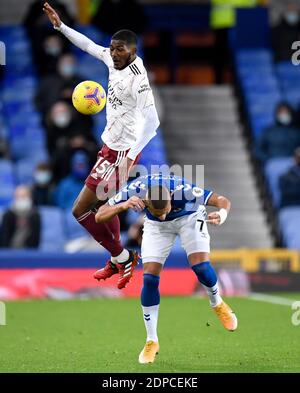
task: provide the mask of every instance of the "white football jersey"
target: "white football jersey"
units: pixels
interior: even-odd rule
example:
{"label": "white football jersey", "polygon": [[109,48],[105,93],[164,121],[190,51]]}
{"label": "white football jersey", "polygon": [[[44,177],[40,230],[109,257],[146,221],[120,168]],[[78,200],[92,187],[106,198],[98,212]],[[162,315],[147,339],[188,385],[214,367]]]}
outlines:
{"label": "white football jersey", "polygon": [[143,125],[143,118],[140,111],[150,105],[154,105],[154,97],[149,82],[146,69],[141,58],[137,56],[135,60],[124,69],[120,70],[115,69],[110,53],[110,48],[100,47],[98,58],[102,60],[107,66],[109,70],[109,78],[106,109],[107,123],[103,133],[101,137],[104,143],[110,148],[114,150],[129,150],[135,141],[138,131]]}
{"label": "white football jersey", "polygon": [[144,118],[141,111],[149,106],[154,105],[154,98],[142,60],[138,55],[135,60],[124,69],[120,70],[115,70],[109,49],[96,44],[91,40],[62,23],[60,27],[56,29],[62,32],[70,41],[83,50],[102,61],[106,64],[109,70],[109,80],[106,109],[107,113],[107,124],[102,135],[102,140],[109,148],[119,151],[129,150],[134,144],[137,138],[139,131],[144,125]]}

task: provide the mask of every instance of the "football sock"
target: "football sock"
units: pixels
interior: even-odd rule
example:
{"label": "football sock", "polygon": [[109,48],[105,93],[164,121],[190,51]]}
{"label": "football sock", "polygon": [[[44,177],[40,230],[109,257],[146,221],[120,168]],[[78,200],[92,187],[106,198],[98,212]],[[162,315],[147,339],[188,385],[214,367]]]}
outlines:
{"label": "football sock", "polygon": [[145,326],[147,334],[147,341],[154,340],[152,341],[158,342],[157,329],[158,316],[160,299],[159,288],[159,277],[151,274],[143,274],[143,286],[141,294],[141,301],[142,307]]}
{"label": "football sock", "polygon": [[109,225],[107,223],[101,224],[97,224],[95,220],[95,212],[89,211],[81,216],[76,220],[92,235],[94,239],[110,252],[113,257],[115,257],[121,254],[123,250],[123,246],[121,244],[120,240],[120,236],[116,236],[117,231],[113,234],[111,228],[118,223],[115,222]]}
{"label": "football sock", "polygon": [[192,269],[196,274],[199,281],[203,286],[209,298],[210,303],[213,308],[222,302],[222,299],[219,292],[219,288],[217,280],[217,276],[214,269],[211,265],[209,261],[206,261],[193,266],[192,265]]}
{"label": "football sock", "polygon": [[121,253],[117,256],[113,257],[111,257],[111,262],[115,264],[118,263],[124,263],[128,261],[130,255],[128,250],[127,249],[123,249]]}

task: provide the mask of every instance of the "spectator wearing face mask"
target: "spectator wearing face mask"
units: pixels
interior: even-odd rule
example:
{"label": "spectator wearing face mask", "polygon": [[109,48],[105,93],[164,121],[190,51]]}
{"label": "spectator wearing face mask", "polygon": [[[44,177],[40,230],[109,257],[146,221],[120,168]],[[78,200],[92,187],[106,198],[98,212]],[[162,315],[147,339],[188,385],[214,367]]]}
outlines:
{"label": "spectator wearing face mask", "polygon": [[278,25],[273,28],[272,33],[272,42],[274,53],[274,57],[276,62],[283,61],[290,61],[294,52],[292,48],[293,42],[300,40],[300,19],[299,6],[296,2],[292,1],[286,1],[284,7],[283,13]]}
{"label": "spectator wearing face mask", "polygon": [[54,195],[57,206],[63,209],[71,209],[75,200],[80,192],[84,184],[84,182],[91,168],[90,168],[88,159],[87,155],[83,152],[76,152],[73,156],[71,162],[71,173],[65,178],[61,180],[58,184]]}
{"label": "spectator wearing face mask", "polygon": [[35,57],[35,63],[37,67],[39,74],[45,76],[43,75],[55,74],[57,69],[57,65],[60,58],[63,54],[69,52],[69,43],[66,42],[63,37],[56,32],[50,34],[52,35],[48,35],[43,41],[41,47],[37,51]]}
{"label": "spectator wearing face mask", "polygon": [[275,112],[275,116],[276,124],[269,127],[264,130],[257,141],[255,149],[256,149],[256,156],[263,165],[268,159],[279,157],[288,157],[292,155],[296,147],[300,145],[300,129],[295,126],[293,120],[293,112],[290,106],[285,103],[280,103]]}
{"label": "spectator wearing face mask", "polygon": [[75,134],[83,134],[87,140],[95,141],[92,132],[93,121],[91,117],[82,115],[75,111],[72,106],[64,101],[59,101],[52,105],[52,106],[47,114],[46,114],[44,122],[47,136],[47,147],[50,154],[52,155],[56,149],[67,145],[69,139]]}
{"label": "spectator wearing face mask", "polygon": [[74,154],[78,151],[85,152],[89,159],[89,166],[92,167],[97,159],[97,155],[99,148],[97,144],[93,141],[88,139],[82,134],[78,133],[79,134],[74,133],[68,140],[66,145],[56,149],[52,157],[53,175],[53,179],[56,184],[63,178],[69,175],[71,166],[71,160]]}
{"label": "spectator wearing face mask", "polygon": [[77,66],[75,57],[70,53],[66,53],[59,58],[57,65],[57,73],[49,75],[43,77],[40,82],[39,88],[36,95],[35,101],[37,109],[44,114],[46,113],[47,109],[53,105],[57,101],[62,99],[67,101],[71,104],[72,93],[77,84],[81,82],[82,78],[76,73],[76,68]]}
{"label": "spectator wearing face mask", "polygon": [[34,205],[37,206],[54,205],[53,197],[53,193],[52,174],[51,166],[47,163],[41,163],[37,165],[34,174],[34,182],[32,188],[32,194]]}
{"label": "spectator wearing face mask", "polygon": [[289,206],[300,206],[300,146],[295,150],[294,155],[295,165],[286,173],[281,176],[279,180],[279,185],[281,196],[281,205],[280,203],[281,208]]}
{"label": "spectator wearing face mask", "polygon": [[[48,36],[54,36],[53,28],[44,12],[43,11],[43,4],[46,2],[43,0],[34,0],[28,8],[28,10],[23,22],[24,25],[27,31],[27,33],[30,39],[34,58],[39,70],[43,73],[43,70],[41,66],[39,66],[40,62],[44,62],[43,55],[45,48],[45,41]],[[62,19],[67,25],[72,27],[74,23],[73,19],[65,5],[61,2],[57,0],[51,0],[51,3],[59,13]],[[63,48],[68,48],[70,43],[63,39]],[[52,54],[57,54],[57,48],[52,50]],[[51,52],[51,49],[48,50]]]}
{"label": "spectator wearing face mask", "polygon": [[37,210],[33,207],[33,203],[30,189],[26,186],[21,185],[16,188],[15,192],[14,201],[12,207],[4,213],[2,223],[0,240],[1,247],[18,249],[29,248],[36,248],[39,246],[40,238],[40,231],[41,225],[40,220],[40,216]]}

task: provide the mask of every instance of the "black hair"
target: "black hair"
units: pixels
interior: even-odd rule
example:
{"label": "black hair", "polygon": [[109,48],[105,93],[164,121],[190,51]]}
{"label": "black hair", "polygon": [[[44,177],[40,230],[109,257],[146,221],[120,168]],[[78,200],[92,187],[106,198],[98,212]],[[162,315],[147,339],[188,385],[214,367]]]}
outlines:
{"label": "black hair", "polygon": [[147,197],[153,208],[159,210],[165,209],[170,200],[170,193],[168,189],[164,186],[160,185],[156,186],[154,186],[150,188],[149,188]]}
{"label": "black hair", "polygon": [[126,44],[137,46],[137,37],[135,33],[133,31],[124,29],[117,32],[112,36],[112,40],[118,40],[126,42]]}

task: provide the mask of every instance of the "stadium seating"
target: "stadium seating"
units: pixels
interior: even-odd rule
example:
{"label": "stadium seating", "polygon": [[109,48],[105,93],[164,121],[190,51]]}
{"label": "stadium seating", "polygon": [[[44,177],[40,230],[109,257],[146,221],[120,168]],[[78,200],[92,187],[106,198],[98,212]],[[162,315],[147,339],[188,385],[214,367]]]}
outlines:
{"label": "stadium seating", "polygon": [[12,202],[13,198],[15,183],[14,177],[13,166],[11,162],[7,160],[3,159],[0,159],[0,185],[1,183],[0,190],[0,206],[7,206]]}
{"label": "stadium seating", "polygon": [[287,248],[300,250],[300,233],[299,229],[300,215],[300,206],[298,207],[287,207],[280,210],[279,215],[279,223],[283,239],[284,244]]}
{"label": "stadium seating", "polygon": [[[34,64],[29,40],[23,27],[19,26],[0,26],[0,39],[6,43],[7,53],[7,63],[10,67],[5,67],[3,78],[0,82],[0,137],[6,139],[9,145],[12,161],[0,159],[0,184],[5,184],[5,187],[0,186],[0,208],[6,208],[12,203],[15,186],[22,184],[32,185],[34,169],[38,163],[50,160],[45,144],[45,132],[42,126],[40,113],[36,110],[34,102],[35,93],[39,82]],[[86,232],[74,219],[71,212],[62,212],[58,207],[44,207],[40,208],[42,220],[42,230],[41,251],[56,251],[63,250],[64,242],[78,237],[87,236]],[[108,77],[107,67],[100,61],[92,57],[74,46],[71,47],[79,61],[78,73],[84,78],[98,81],[107,89]],[[148,167],[150,163],[161,165],[166,162],[163,140],[160,131],[157,136],[152,140],[143,153],[141,163]],[[110,37],[93,26],[85,25],[77,25],[76,29],[104,47],[109,47]],[[100,136],[106,125],[105,111],[93,117],[95,121],[94,134],[96,138],[100,142]],[[141,42],[139,42],[138,54],[143,55]]]}
{"label": "stadium seating", "polygon": [[41,216],[41,233],[40,250],[45,251],[63,251],[65,242],[64,221],[63,213],[60,208],[54,207],[40,207],[39,211]]}
{"label": "stadium seating", "polygon": [[265,166],[265,174],[269,187],[274,206],[279,207],[280,201],[280,196],[281,198],[279,187],[279,177],[289,170],[294,163],[294,158],[288,157],[286,158],[275,158],[268,160]]}
{"label": "stadium seating", "polygon": [[88,237],[88,233],[87,232],[75,219],[73,215],[71,210],[67,210],[63,212],[64,216],[64,223],[66,238],[67,240],[71,240],[82,237]]}

